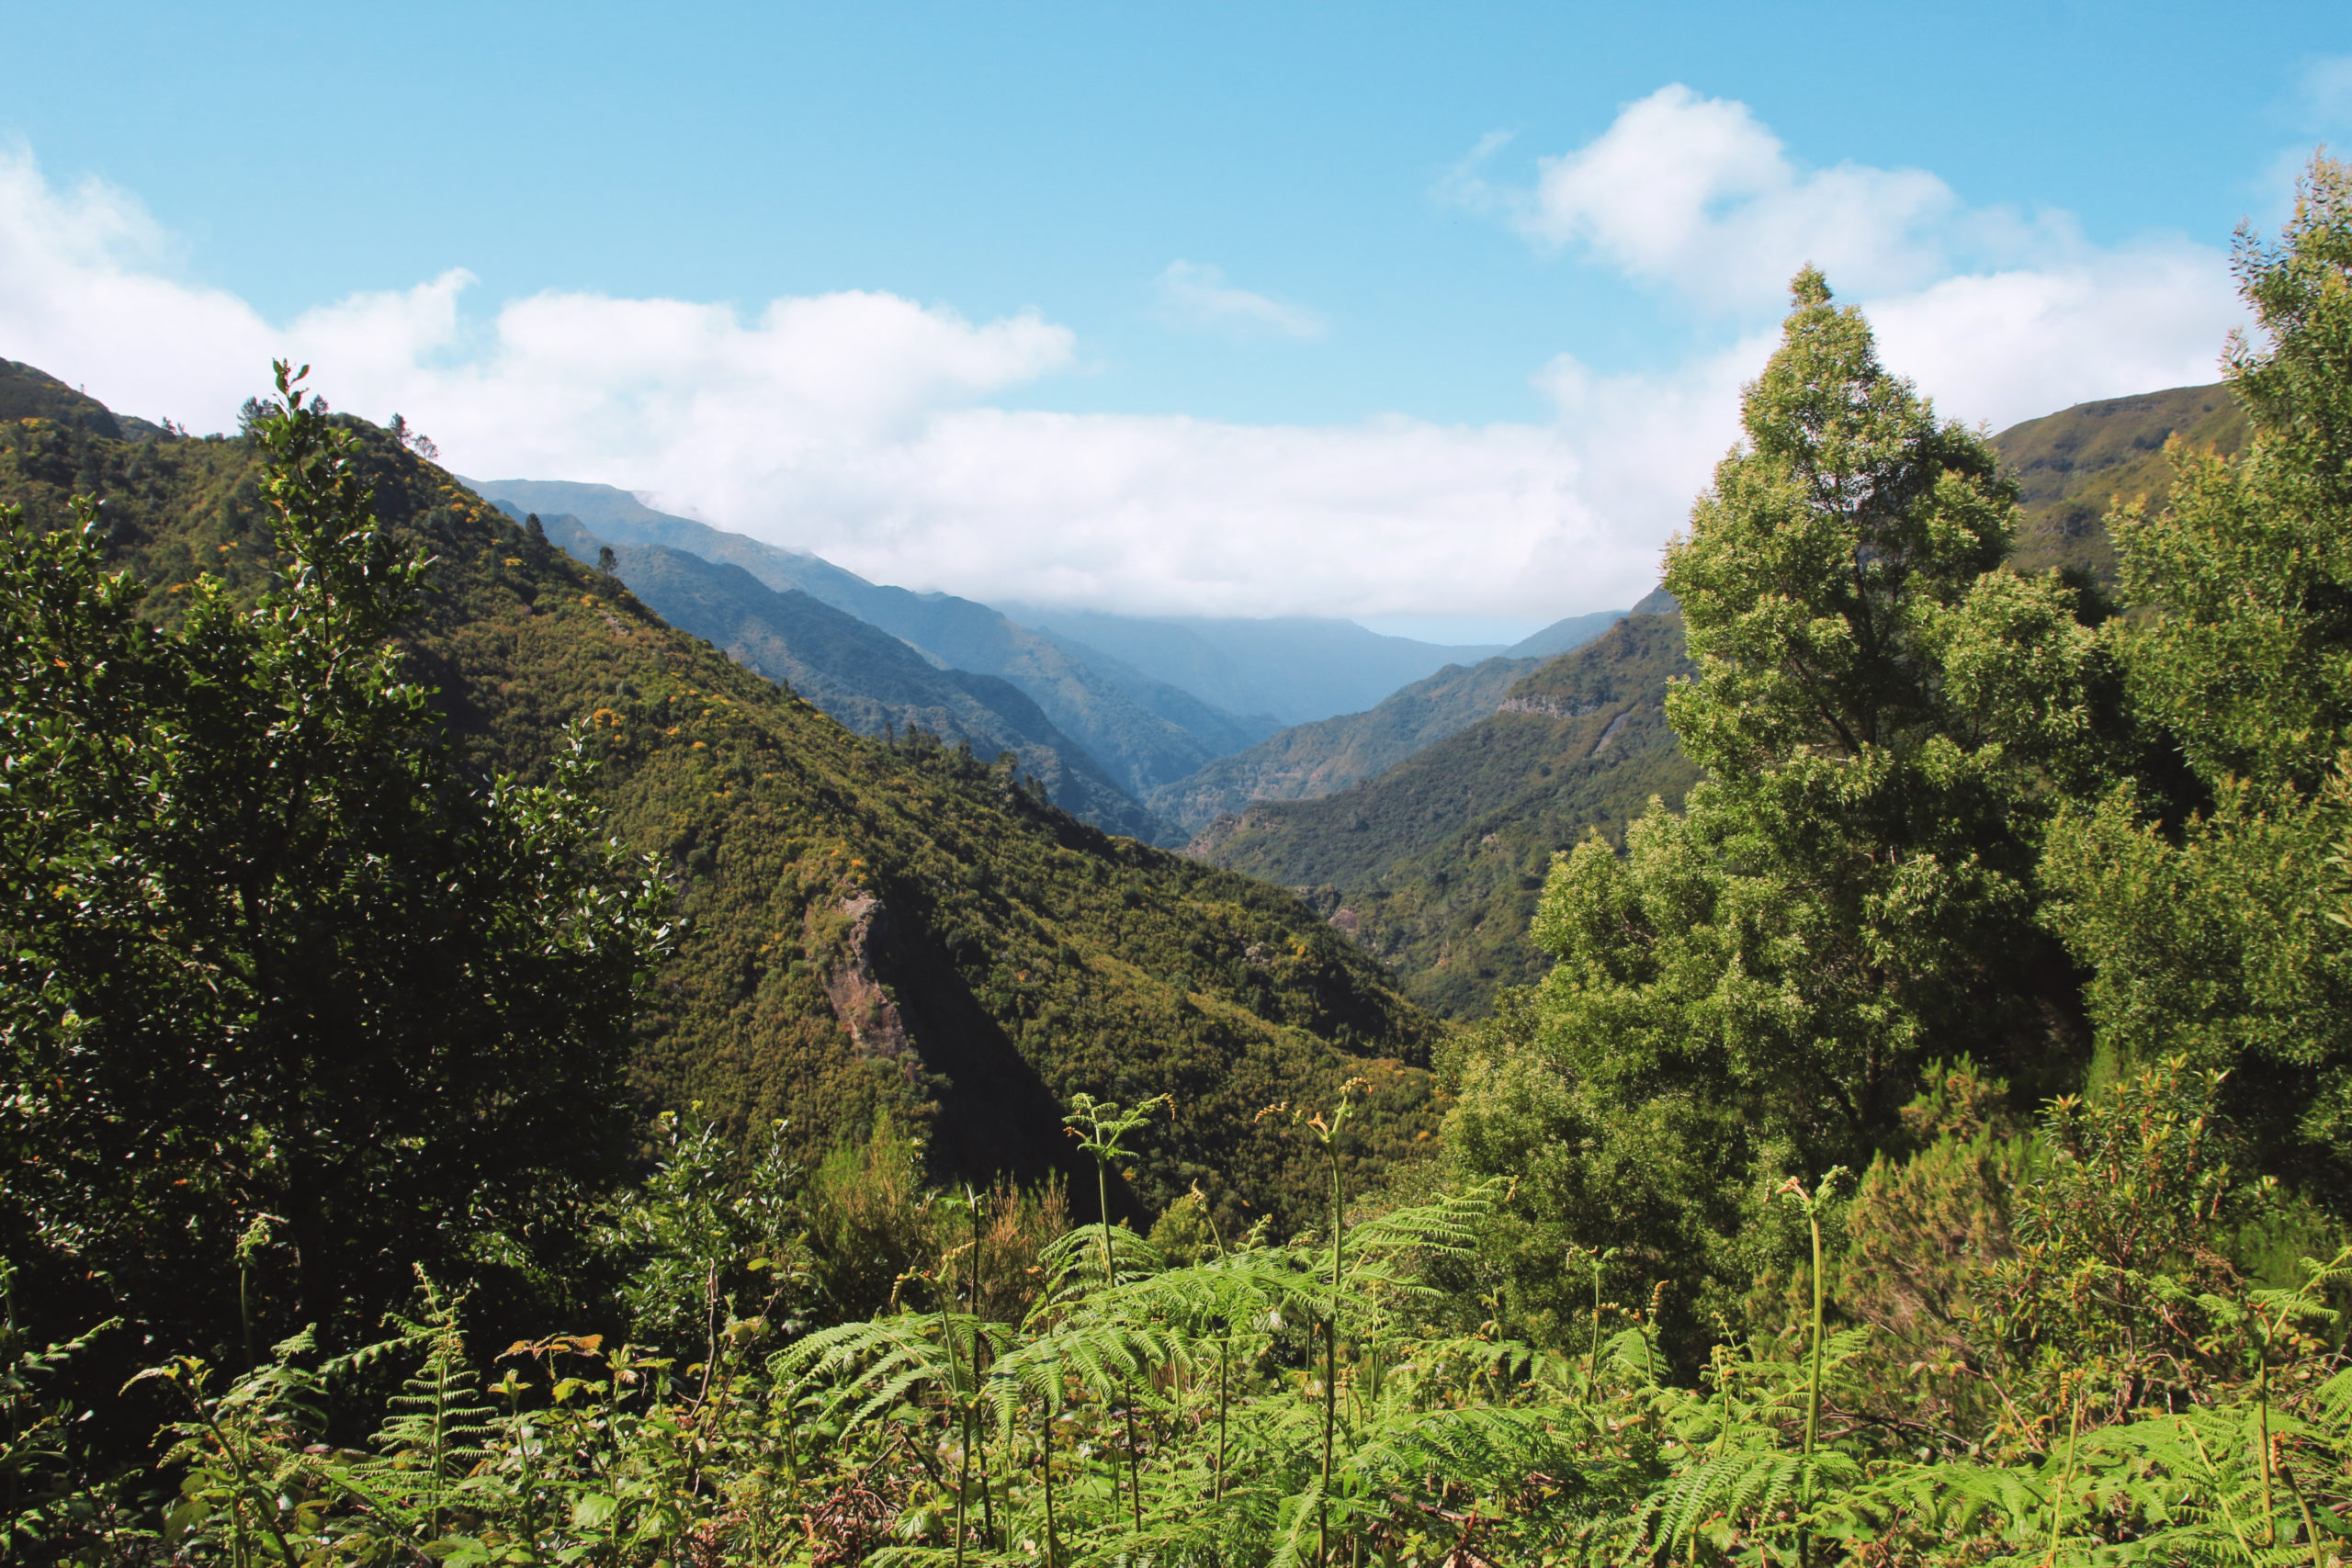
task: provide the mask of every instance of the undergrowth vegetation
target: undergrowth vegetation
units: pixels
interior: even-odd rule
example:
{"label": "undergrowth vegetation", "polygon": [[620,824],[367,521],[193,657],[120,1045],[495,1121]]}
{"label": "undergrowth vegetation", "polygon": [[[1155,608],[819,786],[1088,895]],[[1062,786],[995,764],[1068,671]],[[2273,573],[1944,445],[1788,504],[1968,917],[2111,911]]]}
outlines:
{"label": "undergrowth vegetation", "polygon": [[[1694,1376],[1679,1376],[1656,1310],[1670,1281],[1620,1303],[1613,1258],[1578,1258],[1592,1290],[1568,1332],[1525,1339],[1441,1284],[1477,1262],[1477,1235],[1499,1193],[1476,1187],[1408,1201],[1348,1193],[1335,1160],[1326,1224],[1288,1239],[1216,1235],[1196,1202],[1173,1208],[1152,1231],[1062,1224],[1054,1194],[964,1190],[894,1206],[904,1267],[871,1314],[812,1329],[806,1315],[835,1299],[808,1242],[842,1181],[789,1167],[771,1142],[743,1155],[673,1124],[659,1171],[611,1220],[638,1263],[624,1290],[630,1338],[561,1334],[481,1355],[466,1339],[461,1303],[425,1274],[382,1340],[334,1357],[297,1335],[241,1376],[188,1356],[145,1370],[127,1392],[159,1403],[177,1490],[155,1521],[129,1505],[137,1483],[68,1486],[70,1450],[32,1385],[79,1347],[8,1348],[13,1550],[29,1559],[44,1540],[82,1560],[311,1563],[1335,1563],[2335,1562],[2352,1531],[2352,1377],[2335,1349],[2352,1253],[2300,1262],[2292,1287],[2256,1287],[2195,1247],[2220,1209],[2266,1199],[2215,1158],[2214,1081],[2168,1062],[2094,1100],[2053,1106],[2016,1189],[2018,1249],[1961,1271],[1969,1307],[1928,1337],[1849,1320],[1820,1239],[1842,1173],[1778,1194],[1813,1240],[1797,1313],[1776,1331],[1718,1337]],[[1155,1110],[1085,1102],[1070,1121],[1100,1169]],[[1309,1147],[1328,1151],[1351,1108],[1346,1097],[1322,1111],[1272,1110]],[[338,1431],[337,1391],[371,1381],[390,1388],[373,1430]]]}
{"label": "undergrowth vegetation", "polygon": [[[2241,242],[2238,266],[2262,330],[2228,355],[2254,437],[2241,457],[2175,448],[2169,503],[2112,519],[2127,614],[2007,566],[2017,493],[1985,444],[1881,367],[1867,323],[1808,268],[1735,448],[1668,556],[1695,671],[1666,701],[1679,744],[1708,772],[1685,802],[1555,860],[1531,931],[1556,965],[1437,1053],[1444,1133],[1420,1158],[1399,1137],[1428,1081],[1340,1029],[1300,1042],[1318,1006],[1411,1027],[1402,1006],[1315,942],[1196,949],[1182,1010],[1206,1017],[1173,1084],[1120,1060],[1094,1084],[1031,1082],[1067,1152],[987,1181],[924,1141],[1008,1101],[875,1096],[818,1127],[680,1098],[621,1147],[622,1026],[661,1015],[663,877],[611,839],[586,787],[594,754],[719,799],[731,696],[614,692],[543,784],[469,774],[437,738],[390,630],[426,569],[368,514],[356,444],[280,368],[279,400],[253,414],[288,575],[247,600],[212,578],[146,619],[135,581],[99,571],[97,529],[12,525],[1,586],[12,621],[6,785],[9,1077],[0,1112],[0,1561],[233,1565],[1227,1565],[2342,1563],[2352,1559],[2352,1045],[2344,1021],[2352,917],[2352,169],[2317,159],[2282,243]],[[792,979],[866,1043],[904,1044],[893,998],[854,964]],[[938,791],[1006,785],[1002,832],[1041,806],[973,758],[919,758]],[[1230,935],[1295,918],[1272,891],[1170,868],[1171,883],[1232,892]],[[827,952],[865,953],[881,902],[833,881]],[[1329,968],[1235,1021],[1264,964]],[[978,1064],[1085,1063],[1114,1049],[1098,1040]],[[1173,919],[1129,882],[1125,907],[1147,935]],[[1125,851],[1085,841],[1104,883]]]}

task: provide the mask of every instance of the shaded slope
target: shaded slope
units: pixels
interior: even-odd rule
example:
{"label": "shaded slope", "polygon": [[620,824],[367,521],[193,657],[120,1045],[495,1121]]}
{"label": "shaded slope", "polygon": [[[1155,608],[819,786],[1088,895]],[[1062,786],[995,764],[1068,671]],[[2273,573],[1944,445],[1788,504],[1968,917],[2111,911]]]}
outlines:
{"label": "shaded slope", "polygon": [[1590,644],[1551,661],[1513,683],[1502,710],[1425,749],[1375,779],[1318,800],[1261,803],[1202,833],[1188,852],[1300,889],[1334,925],[1390,963],[1417,1001],[1460,1018],[1486,1012],[1497,987],[1538,979],[1550,962],[1527,941],[1526,930],[1552,856],[1597,829],[1614,839],[1656,795],[1675,805],[1697,775],[1668,728],[1661,705],[1667,681],[1689,671],[1679,614],[1632,615]]}
{"label": "shaded slope", "polygon": [[1992,438],[1992,444],[2018,482],[2025,518],[2010,563],[2024,571],[2066,567],[2112,588],[2117,561],[2102,519],[2114,505],[2147,498],[2160,502],[2172,479],[2162,448],[2176,433],[2194,446],[2233,453],[2242,448],[2249,434],[2245,416],[2223,384],[2177,389],[2086,403],[2010,427]]}
{"label": "shaded slope", "polygon": [[1217,759],[1187,778],[1154,790],[1146,803],[1159,816],[1187,833],[1196,833],[1219,817],[1239,812],[1255,801],[1311,799],[1332,794],[1376,775],[1422,749],[1498,710],[1513,684],[1543,663],[1535,659],[1487,659],[1469,667],[1451,666],[1393,694],[1370,710],[1295,726],[1227,757]]}
{"label": "shaded slope", "polygon": [[[621,546],[616,551],[619,578],[669,624],[714,643],[736,661],[789,687],[845,727],[868,738],[925,729],[949,746],[967,745],[983,761],[1010,750],[1018,756],[1021,773],[1038,780],[1054,804],[1109,831],[1151,840],[1162,829],[1086,752],[1057,729],[1029,697],[1003,679],[934,667],[902,640],[796,590],[778,593],[738,568],[660,546]],[[584,551],[554,521],[549,537],[577,557]],[[584,555],[593,560],[596,546],[587,543]]]}
{"label": "shaded slope", "polygon": [[[1179,1111],[1147,1132],[1133,1179],[1136,1200],[1157,1207],[1197,1179],[1234,1220],[1245,1197],[1288,1218],[1312,1213],[1320,1177],[1306,1152],[1254,1115],[1270,1100],[1326,1097],[1342,1077],[1362,1073],[1376,1085],[1368,1151],[1396,1155],[1433,1124],[1423,1071],[1434,1024],[1389,989],[1381,972],[1285,893],[1092,829],[1039,800],[1010,775],[950,750],[916,753],[861,739],[791,694],[662,622],[630,593],[541,543],[372,428],[347,422],[368,440],[382,515],[437,555],[431,609],[412,644],[454,726],[485,766],[540,772],[569,725],[585,720],[607,762],[597,784],[623,840],[655,856],[677,889],[685,933],[641,1022],[632,1077],[647,1107],[696,1100],[741,1123],[786,1116],[804,1147],[819,1150],[890,1113],[920,1121],[941,1172],[1046,1171],[1068,1163],[1057,1108],[1078,1089],[1126,1100],[1172,1090]],[[233,592],[258,586],[272,564],[247,443],[216,438],[122,444],[39,418],[0,425],[0,496],[54,526],[74,490],[103,495],[116,558],[162,588],[153,603],[163,615],[198,570],[220,572]]]}
{"label": "shaded slope", "polygon": [[467,481],[481,495],[530,512],[570,513],[613,544],[660,545],[741,568],[773,590],[798,590],[899,637],[944,665],[1009,680],[1035,701],[1056,726],[1084,747],[1122,787],[1137,797],[1272,731],[1273,723],[1237,718],[1170,684],[1149,679],[1116,660],[1023,628],[989,606],[958,597],[877,585],[821,559],[656,512],[613,487],[557,481]]}

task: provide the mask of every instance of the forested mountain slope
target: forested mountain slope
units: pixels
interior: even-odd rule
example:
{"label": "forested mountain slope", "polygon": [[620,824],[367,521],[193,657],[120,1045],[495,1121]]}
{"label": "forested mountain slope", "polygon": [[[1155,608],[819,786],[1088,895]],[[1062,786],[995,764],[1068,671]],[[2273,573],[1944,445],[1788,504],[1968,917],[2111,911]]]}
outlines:
{"label": "forested mountain slope", "polygon": [[784,549],[649,509],[627,492],[605,486],[553,481],[468,481],[484,497],[527,512],[571,513],[605,540],[618,544],[660,545],[741,568],[773,590],[798,590],[905,640],[943,665],[1007,679],[1033,698],[1059,729],[1086,748],[1121,786],[1136,796],[1263,737],[1276,728],[1272,720],[1240,718],[1096,650],[1077,649],[1016,624],[989,606],[959,597],[877,585],[813,556]]}
{"label": "forested mountain slope", "polygon": [[0,360],[0,421],[15,422],[28,418],[40,418],[106,437],[119,438],[126,434],[121,421],[102,404],[36,367],[15,361]]}
{"label": "forested mountain slope", "polygon": [[[1316,799],[1363,782],[1502,707],[1513,683],[1551,658],[1593,640],[1630,612],[1609,611],[1567,617],[1533,634],[1497,657],[1448,667],[1393,692],[1369,709],[1293,726],[1242,750],[1214,761],[1191,776],[1151,792],[1145,804],[1185,835],[1196,834],[1221,816],[1241,812],[1253,801]],[[1657,606],[1646,601],[1633,613],[1654,613]]]}
{"label": "forested mountain slope", "polygon": [[[892,738],[912,729],[925,729],[947,746],[967,745],[982,761],[1013,751],[1022,777],[1038,780],[1054,804],[1108,831],[1155,841],[1164,832],[1159,824],[1109,777],[1088,752],[1057,729],[1028,696],[1002,678],[936,667],[904,641],[799,591],[773,591],[741,568],[661,546],[620,546],[615,551],[617,576],[669,624],[714,643],[740,663],[786,685],[844,726],[867,738]],[[540,519],[550,540],[582,560],[595,561],[602,542],[570,517]]]}
{"label": "forested mountain slope", "polygon": [[2188,387],[2086,403],[2010,427],[1993,437],[1991,444],[2019,485],[2025,518],[2010,559],[2022,571],[2071,567],[2112,588],[2117,558],[2103,519],[2115,504],[2164,497],[2173,478],[2163,452],[2166,440],[2177,434],[2194,447],[2233,453],[2245,446],[2249,428],[2245,413],[2225,384]]}
{"label": "forested mountain slope", "polygon": [[1527,926],[1554,853],[1596,829],[1615,839],[1655,794],[1675,803],[1696,775],[1667,726],[1661,705],[1667,681],[1689,671],[1678,614],[1631,615],[1598,639],[1520,678],[1504,699],[1504,709],[1429,747],[1372,781],[1319,800],[1261,802],[1203,832],[1188,852],[1300,889],[1334,924],[1390,963],[1417,1000],[1459,1018],[1484,1013],[1497,987],[1531,982],[1549,966],[1527,938]]}
{"label": "forested mountain slope", "polygon": [[1239,813],[1255,801],[1310,799],[1332,794],[1367,779],[1498,709],[1515,682],[1542,665],[1541,660],[1493,658],[1467,666],[1453,665],[1397,691],[1369,710],[1294,726],[1236,753],[1217,759],[1192,775],[1153,791],[1147,803],[1155,813],[1186,833],[1197,833],[1221,816]]}
{"label": "forested mountain slope", "polygon": [[[1060,1104],[1078,1089],[1127,1100],[1172,1092],[1176,1114],[1145,1133],[1133,1191],[1154,1209],[1197,1181],[1227,1215],[1309,1204],[1320,1180],[1303,1148],[1254,1119],[1261,1106],[1363,1075],[1377,1086],[1366,1150],[1399,1149],[1433,1123],[1422,1069],[1437,1026],[1391,990],[1378,968],[1284,893],[1084,826],[1004,774],[953,751],[912,751],[859,739],[789,692],[665,624],[622,587],[543,544],[379,431],[354,423],[368,442],[381,516],[437,555],[429,617],[413,637],[417,664],[482,764],[541,773],[568,725],[587,720],[607,763],[597,786],[622,840],[659,859],[687,924],[641,1027],[633,1080],[646,1108],[695,1100],[740,1124],[786,1116],[799,1145],[820,1150],[888,1115],[919,1122],[941,1172],[1040,1174],[1068,1160]],[[74,492],[102,496],[113,557],[153,584],[162,612],[203,570],[247,592],[266,581],[272,548],[258,514],[254,451],[243,439],[119,441],[40,417],[0,423],[0,499],[54,526]]]}
{"label": "forested mountain slope", "polygon": [[1614,610],[1587,613],[1562,618],[1504,649],[1503,657],[1516,659],[1555,657],[1595,639],[1632,611]]}

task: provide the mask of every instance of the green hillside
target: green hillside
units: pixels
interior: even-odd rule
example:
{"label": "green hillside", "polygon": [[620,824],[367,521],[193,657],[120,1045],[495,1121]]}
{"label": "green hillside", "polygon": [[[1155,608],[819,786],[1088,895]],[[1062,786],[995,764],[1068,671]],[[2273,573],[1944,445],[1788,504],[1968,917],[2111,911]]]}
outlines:
{"label": "green hillside", "polygon": [[[1394,691],[1369,709],[1293,726],[1150,793],[1145,804],[1185,835],[1196,834],[1225,815],[1239,813],[1255,801],[1317,799],[1368,780],[1425,748],[1499,710],[1515,682],[1557,655],[1590,642],[1629,612],[1607,611],[1567,617],[1538,631],[1500,656],[1447,667]],[[1646,600],[1634,614],[1657,613],[1660,604]]]}
{"label": "green hillside", "polygon": [[[1363,1075],[1377,1086],[1367,1150],[1401,1150],[1435,1123],[1423,1069],[1438,1026],[1393,990],[1376,965],[1285,893],[1079,823],[1001,771],[955,750],[895,748],[856,737],[789,692],[665,624],[624,589],[542,543],[374,427],[355,425],[368,441],[379,513],[394,532],[424,541],[438,558],[428,619],[414,634],[416,661],[481,764],[542,772],[566,725],[589,720],[608,763],[598,784],[620,837],[657,858],[676,888],[686,933],[640,1026],[632,1079],[645,1108],[697,1100],[739,1124],[787,1116],[797,1144],[820,1149],[891,1114],[920,1122],[940,1173],[1042,1172],[1068,1161],[1059,1106],[1076,1089],[1129,1101],[1172,1092],[1176,1115],[1146,1133],[1132,1179],[1135,1201],[1155,1210],[1197,1181],[1227,1216],[1307,1204],[1318,1180],[1303,1150],[1253,1119],[1261,1106]],[[0,498],[56,526],[71,493],[102,496],[113,558],[153,584],[163,614],[199,571],[251,592],[271,570],[250,444],[239,439],[116,441],[42,415],[0,423]]]}
{"label": "green hillside", "polygon": [[13,422],[29,418],[45,419],[107,437],[120,438],[126,433],[115,415],[102,404],[31,366],[0,359],[0,421]]}
{"label": "green hillside", "polygon": [[2086,403],[2009,427],[1991,441],[2018,483],[2025,518],[2010,559],[2022,571],[2071,568],[2111,587],[2117,561],[2103,519],[2117,503],[2163,497],[2171,483],[2163,446],[2176,433],[2193,446],[2233,454],[2244,446],[2249,431],[2245,416],[2224,384],[2177,389]]}
{"label": "green hillside", "polygon": [[[1000,677],[935,668],[902,640],[798,591],[776,592],[741,568],[661,546],[622,546],[616,552],[617,574],[641,600],[673,626],[712,642],[736,661],[787,686],[842,725],[869,739],[923,729],[949,746],[966,745],[983,760],[1013,751],[1023,777],[1037,779],[1056,806],[1112,832],[1152,840],[1163,829],[1114,782],[1086,750],[1059,731],[1027,695]],[[549,538],[577,558],[593,562],[602,543],[571,518],[542,519]]]}
{"label": "green hillside", "polygon": [[1238,813],[1256,801],[1309,799],[1332,794],[1376,775],[1423,748],[1497,711],[1514,682],[1539,667],[1541,660],[1496,658],[1467,666],[1453,665],[1400,689],[1371,709],[1292,727],[1152,792],[1146,802],[1155,813],[1186,833],[1196,833],[1222,816]]}
{"label": "green hillside", "polygon": [[609,543],[663,546],[743,569],[773,590],[798,590],[899,637],[949,667],[1007,679],[1030,696],[1062,732],[1084,747],[1121,787],[1136,798],[1272,731],[1274,721],[1240,718],[1110,656],[1017,625],[991,607],[957,596],[876,584],[821,559],[654,511],[614,487],[557,481],[465,481],[486,498],[526,512],[571,513]]}
{"label": "green hillside", "polygon": [[1561,618],[1504,649],[1505,658],[1552,658],[1593,640],[1628,613],[1647,613],[1638,609],[1632,611],[1618,610],[1589,612]]}
{"label": "green hillside", "polygon": [[1260,803],[1204,831],[1190,851],[1218,864],[1298,888],[1338,928],[1391,964],[1417,1001],[1456,1018],[1486,1012],[1497,987],[1536,980],[1550,964],[1527,939],[1528,923],[1554,853],[1597,829],[1615,839],[1655,794],[1677,802],[1697,773],[1678,749],[1660,705],[1667,681],[1688,671],[1679,615],[1632,615],[1592,642],[1545,664],[1511,685],[1500,711],[1426,748],[1372,781],[1319,800]]}

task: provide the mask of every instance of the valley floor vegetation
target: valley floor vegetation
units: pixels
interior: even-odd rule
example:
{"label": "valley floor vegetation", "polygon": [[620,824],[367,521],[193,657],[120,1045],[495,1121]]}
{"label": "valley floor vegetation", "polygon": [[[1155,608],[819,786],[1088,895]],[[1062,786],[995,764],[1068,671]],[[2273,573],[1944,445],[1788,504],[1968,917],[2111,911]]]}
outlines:
{"label": "valley floor vegetation", "polygon": [[288,369],[250,421],[285,568],[275,591],[241,602],[207,581],[170,605],[102,567],[100,515],[45,533],[14,517],[4,557],[6,1098],[0,1104],[0,1559],[21,1562],[1197,1565],[2339,1563],[2352,1559],[2352,168],[2316,159],[2281,238],[2241,237],[2236,265],[2259,328],[2226,352],[2253,438],[2234,457],[2174,446],[2169,493],[2112,515],[2120,588],[2010,568],[2017,492],[1986,445],[1880,366],[1867,322],[1809,268],[1728,456],[1667,558],[1694,665],[1668,715],[1702,778],[1682,803],[1558,857],[1533,926],[1555,968],[1443,1046],[1446,1122],[1428,1158],[1367,1157],[1362,1079],[1261,1113],[1317,1183],[1294,1235],[1188,1193],[1145,1227],[1114,1222],[1121,1173],[1180,1103],[1064,1096],[1078,1179],[931,1185],[917,1130],[880,1118],[815,1159],[791,1128],[623,1110],[627,1038],[649,973],[673,943],[662,876],[611,842],[582,791],[598,752],[585,727],[544,785],[472,773],[390,638],[429,581],[372,523],[350,435]]}

